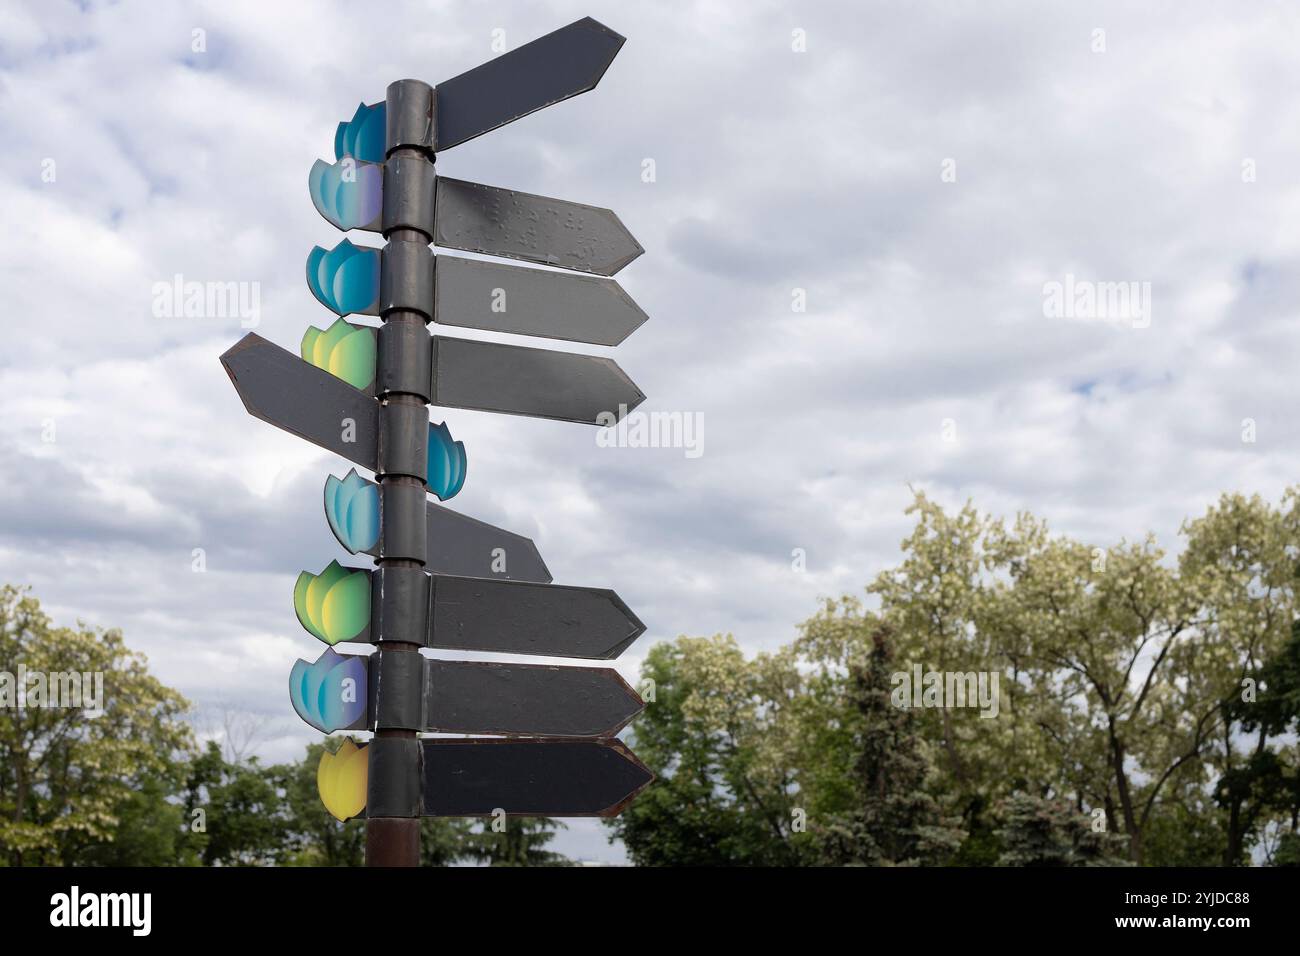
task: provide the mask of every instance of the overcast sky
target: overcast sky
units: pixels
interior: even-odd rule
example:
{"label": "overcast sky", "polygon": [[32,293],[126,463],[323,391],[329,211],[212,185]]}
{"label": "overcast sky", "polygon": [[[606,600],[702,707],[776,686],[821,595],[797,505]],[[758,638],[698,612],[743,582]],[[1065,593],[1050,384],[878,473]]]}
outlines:
{"label": "overcast sky", "polygon": [[[730,631],[750,653],[787,642],[821,597],[856,592],[897,558],[911,484],[954,506],[968,498],[998,515],[1029,508],[1060,530],[1101,545],[1153,531],[1174,551],[1179,523],[1228,489],[1276,497],[1298,474],[1297,414],[1300,90],[1296,10],[1282,4],[727,3],[63,3],[38,0],[0,5],[1,263],[8,292],[0,361],[0,580],[29,585],[58,622],[120,627],[160,677],[195,703],[200,729],[214,730],[227,710],[260,722],[258,752],[267,760],[295,759],[317,735],[294,715],[285,688],[291,663],[322,651],[293,616],[294,576],[346,557],[321,516],[322,483],[347,463],[246,415],[217,358],[245,332],[239,317],[155,318],[153,285],[173,280],[257,283],[260,334],[294,351],[306,327],[331,322],[303,282],[305,255],[342,237],[313,210],[306,183],[314,159],[331,159],[335,125],[402,76],[438,83],[492,57],[494,36],[512,48],[588,14],[629,38],[597,89],[438,156],[440,174],[613,208],[647,251],[617,277],[651,319],[619,348],[556,346],[614,357],[649,397],[642,410],[686,413],[703,420],[703,450],[598,447],[588,426],[432,408],[468,450],[470,472],[454,509],[534,538],[558,583],[614,587],[649,627],[618,665],[629,679],[654,641]],[[1135,282],[1141,315],[1046,315],[1044,287]],[[590,859],[621,859],[594,821],[576,821],[559,848]]]}

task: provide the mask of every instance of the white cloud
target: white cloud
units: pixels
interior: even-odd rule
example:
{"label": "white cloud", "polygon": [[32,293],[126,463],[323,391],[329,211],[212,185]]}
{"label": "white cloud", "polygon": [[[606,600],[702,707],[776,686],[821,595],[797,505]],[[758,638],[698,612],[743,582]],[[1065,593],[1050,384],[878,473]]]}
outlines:
{"label": "white cloud", "polygon": [[[1277,495],[1300,465],[1293,381],[1300,348],[1296,295],[1300,192],[1291,172],[1300,134],[1290,14],[1279,8],[953,5],[540,3],[508,14],[475,5],[291,3],[8,5],[0,16],[0,121],[6,130],[0,269],[9,292],[0,362],[0,579],[31,583],[58,617],[122,627],[164,678],[208,709],[233,701],[274,721],[264,752],[286,758],[315,735],[292,716],[283,688],[293,658],[315,655],[290,606],[293,575],[342,556],[320,518],[320,486],[343,463],[246,415],[216,359],[242,332],[238,320],[155,319],[151,285],[174,277],[260,283],[263,335],[292,349],[308,324],[328,321],[301,278],[307,250],[339,237],[313,210],[304,184],[313,158],[329,155],[335,125],[402,75],[437,82],[487,59],[494,27],[514,46],[589,13],[630,38],[597,90],[442,155],[441,173],[613,207],[648,251],[619,278],[652,318],[613,355],[650,397],[645,409],[704,413],[707,443],[699,460],[668,449],[602,448],[579,426],[435,409],[470,452],[469,482],[454,508],[534,537],[558,582],[615,587],[650,627],[620,666],[629,677],[653,640],[730,629],[751,650],[786,642],[820,595],[857,590],[896,557],[910,481],[948,502],[1041,512],[1058,528],[1104,543],[1152,529],[1173,549],[1177,524],[1225,489]],[[1152,283],[1152,327],[1043,318],[1042,284],[1066,277]],[[612,853],[590,827],[571,836],[591,856]],[[190,571],[192,548],[208,551],[208,573]],[[190,53],[193,28],[207,30],[207,53]],[[794,27],[808,31],[807,53],[790,51]],[[1257,443],[1240,442],[1245,417],[1257,421]],[[807,312],[791,312],[792,289],[806,289]],[[807,550],[807,572],[791,570],[791,549]],[[642,159],[655,159],[657,182],[640,181]],[[1096,26],[1106,29],[1106,53],[1089,49]],[[44,158],[56,160],[57,181],[41,182]],[[947,158],[956,160],[957,182],[940,179]],[[943,419],[955,422],[957,442],[942,441]]]}

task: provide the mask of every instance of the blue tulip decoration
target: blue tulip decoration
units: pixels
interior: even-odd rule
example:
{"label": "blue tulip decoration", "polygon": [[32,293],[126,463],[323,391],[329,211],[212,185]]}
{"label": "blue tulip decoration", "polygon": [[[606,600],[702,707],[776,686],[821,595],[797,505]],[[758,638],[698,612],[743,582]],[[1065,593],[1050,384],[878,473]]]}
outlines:
{"label": "blue tulip decoration", "polygon": [[338,123],[335,140],[336,160],[348,156],[365,161],[381,163],[385,160],[386,144],[386,104],[382,102],[370,107],[361,102],[351,121]]}
{"label": "blue tulip decoration", "polygon": [[291,671],[290,682],[291,701],[296,711],[303,720],[321,732],[328,733],[349,728],[365,716],[368,702],[366,658],[340,655],[328,647],[317,661],[310,664],[302,660],[296,661]]}
{"label": "blue tulip decoration", "polygon": [[324,508],[329,526],[342,546],[352,553],[368,551],[378,543],[380,531],[380,509],[379,488],[374,484],[361,478],[353,468],[342,481],[331,474],[327,479],[324,491]]}
{"label": "blue tulip decoration", "polygon": [[445,422],[430,426],[427,456],[428,488],[441,500],[448,500],[460,491],[464,483],[467,467],[467,460],[463,442],[453,441]]}
{"label": "blue tulip decoration", "polygon": [[378,249],[355,246],[346,237],[331,251],[318,246],[313,248],[307,259],[306,272],[307,283],[314,296],[325,306],[340,316],[356,313],[377,314],[380,285],[381,253]]}
{"label": "blue tulip decoration", "polygon": [[340,229],[367,228],[377,231],[382,207],[383,166],[358,160],[352,157],[344,157],[333,165],[317,159],[309,175],[309,187],[314,205],[324,218]]}

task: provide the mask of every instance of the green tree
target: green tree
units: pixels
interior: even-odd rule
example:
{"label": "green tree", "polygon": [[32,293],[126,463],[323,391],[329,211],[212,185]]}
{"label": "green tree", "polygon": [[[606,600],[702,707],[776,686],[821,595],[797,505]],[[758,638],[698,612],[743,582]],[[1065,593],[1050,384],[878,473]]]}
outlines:
{"label": "green tree", "polygon": [[491,822],[485,822],[480,832],[471,836],[463,845],[462,853],[467,857],[492,866],[549,866],[566,865],[570,862],[561,854],[545,848],[559,830],[567,828],[562,822],[547,818],[506,818],[503,828],[494,829]]}
{"label": "green tree", "polygon": [[277,787],[278,769],[264,768],[255,757],[240,761],[228,761],[216,741],[210,741],[203,752],[192,762],[186,789],[185,805],[187,818],[194,818],[196,810],[201,811],[205,829],[200,859],[207,866],[273,865],[284,861],[295,849],[283,793]]}
{"label": "green tree", "polygon": [[326,810],[320,798],[317,783],[317,772],[322,754],[338,744],[314,743],[307,746],[304,759],[295,763],[276,766],[270,769],[275,788],[283,794],[286,834],[283,861],[291,865],[316,866],[360,866],[364,864],[365,822],[362,818],[340,822]]}
{"label": "green tree", "polygon": [[1023,867],[1124,865],[1126,848],[1122,837],[1093,829],[1089,818],[1062,801],[1020,793],[1008,799],[1001,815],[1004,822],[997,833],[1003,849],[998,859],[998,865]]}
{"label": "green tree", "polygon": [[653,699],[634,726],[631,743],[638,755],[656,775],[656,781],[609,824],[614,837],[620,838],[637,865],[788,865],[813,860],[814,847],[802,827],[807,814],[798,763],[800,712],[803,685],[792,654],[764,655],[747,662],[733,638],[721,635],[710,638],[683,638],[651,647],[640,674],[653,688]]}
{"label": "green tree", "polygon": [[1223,863],[1230,866],[1246,863],[1245,844],[1271,822],[1284,827],[1277,857],[1284,861],[1290,858],[1292,842],[1300,831],[1300,752],[1294,744],[1273,743],[1281,736],[1300,733],[1300,621],[1293,621],[1289,641],[1256,672],[1258,693],[1243,693],[1224,706],[1227,727],[1240,726],[1243,735],[1254,735],[1252,751],[1245,760],[1225,763],[1216,788],[1216,799],[1227,815],[1230,829]]}
{"label": "green tree", "polygon": [[[10,703],[0,708],[0,857],[11,865],[74,865],[79,863],[156,861],[165,850],[167,829],[176,818],[170,813],[149,817],[162,806],[169,782],[179,780],[182,762],[192,748],[192,733],[183,718],[189,704],[148,672],[145,657],[128,649],[119,631],[54,626],[35,598],[14,587],[0,587],[0,669],[13,680],[0,679],[0,694],[15,693],[19,671],[57,681],[53,675],[102,674],[103,715],[93,717],[80,707],[36,707],[30,698],[22,709]],[[134,848],[124,847],[116,858],[102,847],[126,835],[122,825],[134,818],[148,817],[152,835],[133,830]]]}
{"label": "green tree", "polygon": [[940,805],[925,786],[932,770],[925,743],[917,734],[915,711],[895,706],[892,696],[895,667],[888,629],[882,626],[875,631],[868,659],[850,662],[849,695],[859,716],[854,733],[853,748],[857,755],[854,771],[855,795],[852,809],[814,826],[823,861],[831,864],[882,865],[942,863],[958,850],[964,834],[951,820],[945,820]]}

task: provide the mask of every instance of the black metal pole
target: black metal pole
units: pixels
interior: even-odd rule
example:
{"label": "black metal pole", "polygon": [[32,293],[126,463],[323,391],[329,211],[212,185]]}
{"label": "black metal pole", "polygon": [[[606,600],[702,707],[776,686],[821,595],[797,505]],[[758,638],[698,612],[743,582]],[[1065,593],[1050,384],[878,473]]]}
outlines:
{"label": "black metal pole", "polygon": [[431,308],[434,180],[434,90],[418,80],[401,80],[389,85],[386,102],[387,149],[385,168],[383,229],[389,244],[384,248],[377,381],[378,398],[382,401],[378,475],[383,513],[376,579],[378,646],[374,663],[378,686],[387,698],[378,700],[374,741],[371,745],[366,846],[366,866],[418,866],[420,861],[420,753],[418,739],[422,686],[422,647],[427,610],[425,519],[431,340],[426,326],[431,317],[421,309]]}

